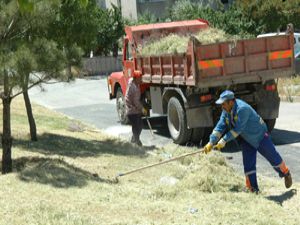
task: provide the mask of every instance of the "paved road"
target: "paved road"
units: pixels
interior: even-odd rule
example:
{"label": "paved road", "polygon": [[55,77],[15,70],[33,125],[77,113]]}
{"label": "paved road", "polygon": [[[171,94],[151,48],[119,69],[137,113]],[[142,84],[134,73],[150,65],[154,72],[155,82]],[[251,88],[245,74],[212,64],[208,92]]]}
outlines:
{"label": "paved road", "polygon": [[[115,107],[115,100],[109,101],[105,77],[93,77],[88,79],[79,79],[70,84],[58,83],[44,86],[45,91],[42,91],[38,88],[31,89],[30,94],[32,101],[49,108],[89,124],[110,134],[124,138],[129,140],[131,132],[131,127],[119,124]],[[293,174],[294,180],[300,181],[300,103],[293,103],[281,102],[280,111],[280,115],[276,124],[275,129],[272,133],[272,137],[277,149],[281,154],[290,168]],[[152,138],[149,130],[146,125],[142,132],[141,139],[143,143],[148,146],[154,145],[161,146],[172,142],[169,136],[166,123],[166,119],[161,117],[151,118],[151,123],[156,134]],[[224,155],[234,157],[230,162],[240,171],[242,171],[242,161],[241,152],[233,142],[230,147],[225,150]],[[259,154],[257,166],[258,174],[262,173],[272,177],[276,175],[269,164]]]}

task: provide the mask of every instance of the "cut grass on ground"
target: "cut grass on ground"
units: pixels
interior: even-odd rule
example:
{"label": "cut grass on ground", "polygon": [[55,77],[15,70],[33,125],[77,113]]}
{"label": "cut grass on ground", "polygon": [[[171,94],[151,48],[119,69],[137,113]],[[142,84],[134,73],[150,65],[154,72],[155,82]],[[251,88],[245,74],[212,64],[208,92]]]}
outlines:
{"label": "cut grass on ground", "polygon": [[258,177],[262,192],[258,195],[242,192],[244,178],[236,173],[226,162],[221,153],[189,157],[184,159],[120,178],[118,183],[114,183],[112,178],[119,172],[123,172],[165,159],[170,155],[175,156],[197,150],[193,148],[188,148],[171,145],[158,149],[138,148],[122,140],[113,138],[103,134],[92,132],[93,129],[59,114],[47,110],[34,104],[34,113],[37,123],[39,142],[33,142],[29,141],[28,129],[23,102],[19,98],[12,103],[13,150],[14,172],[10,174],[0,176],[1,187],[0,192],[0,224],[56,224],[207,224],[253,224],[296,225],[300,224],[300,200],[297,190],[300,184],[294,184],[292,189],[286,190],[281,179],[274,180]]}

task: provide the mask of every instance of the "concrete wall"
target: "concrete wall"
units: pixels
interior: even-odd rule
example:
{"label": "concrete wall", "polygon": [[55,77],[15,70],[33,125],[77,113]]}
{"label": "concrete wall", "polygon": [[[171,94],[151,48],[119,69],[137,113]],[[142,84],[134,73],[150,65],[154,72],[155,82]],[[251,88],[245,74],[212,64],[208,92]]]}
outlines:
{"label": "concrete wall", "polygon": [[223,4],[221,0],[191,0],[191,2],[200,4],[205,6],[208,5],[213,9],[215,10],[219,8],[220,7],[224,6],[225,9],[228,9],[229,7],[235,0],[227,0],[227,3],[225,3],[225,0]]}
{"label": "concrete wall", "polygon": [[137,12],[137,0],[106,0],[106,6],[108,9],[112,8],[112,4],[117,5],[115,6],[121,7],[122,15],[124,17],[130,19],[136,20],[137,18],[138,13]]}
{"label": "concrete wall", "polygon": [[98,57],[88,58],[84,58],[83,61],[83,70],[84,74],[91,75],[99,75],[110,74],[111,72],[122,71],[122,56],[118,56],[117,58],[110,56],[104,57],[106,56],[100,56]]}
{"label": "concrete wall", "polygon": [[[106,8],[111,8],[112,3],[113,4],[117,6],[121,7],[123,17],[130,19],[136,20],[138,17],[138,15],[141,15],[147,12],[149,12],[155,16],[157,18],[161,18],[167,16],[169,11],[176,1],[177,0],[98,0],[99,2],[104,1],[105,1],[105,4]],[[207,5],[205,4],[210,3],[211,7],[216,10],[219,0],[195,0],[192,2],[198,2],[196,3]],[[224,4],[224,8],[228,8],[230,4],[232,4],[234,0],[228,0],[228,4]]]}
{"label": "concrete wall", "polygon": [[105,0],[105,2],[106,8],[110,8],[109,9],[113,7],[111,5],[113,4],[117,6],[120,6],[120,0]]}
{"label": "concrete wall", "polygon": [[137,5],[137,0],[121,0],[121,4],[122,16],[126,18],[136,20],[138,16]]}
{"label": "concrete wall", "polygon": [[168,15],[168,11],[171,7],[172,3],[176,2],[173,0],[164,0],[160,1],[158,0],[156,1],[137,1],[137,11],[138,15],[141,15],[147,12],[149,12],[155,16],[156,18],[160,18],[164,17]]}

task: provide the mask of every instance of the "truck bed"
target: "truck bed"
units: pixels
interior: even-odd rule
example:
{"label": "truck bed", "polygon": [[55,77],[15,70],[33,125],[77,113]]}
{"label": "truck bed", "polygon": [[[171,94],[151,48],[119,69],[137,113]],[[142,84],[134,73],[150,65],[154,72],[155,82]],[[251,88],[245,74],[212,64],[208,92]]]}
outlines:
{"label": "truck bed", "polygon": [[293,34],[288,35],[280,35],[276,36],[235,41],[204,45],[198,42],[195,38],[190,38],[186,54],[178,54],[143,57],[137,57],[137,67],[142,73],[142,79],[144,83],[162,84],[171,85],[182,85],[202,87],[212,87],[242,83],[256,82],[268,80],[280,77],[290,76],[295,74],[293,44]]}

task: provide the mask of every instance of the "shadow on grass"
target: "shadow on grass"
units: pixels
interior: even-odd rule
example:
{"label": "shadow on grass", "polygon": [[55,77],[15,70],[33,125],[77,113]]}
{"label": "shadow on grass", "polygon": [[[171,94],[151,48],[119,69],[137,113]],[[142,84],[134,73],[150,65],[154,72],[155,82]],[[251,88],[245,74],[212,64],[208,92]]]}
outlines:
{"label": "shadow on grass", "polygon": [[291,199],[293,196],[297,194],[297,190],[296,189],[292,189],[288,191],[287,191],[284,193],[280,195],[276,195],[268,196],[266,198],[279,204],[282,205],[284,201]]}
{"label": "shadow on grass", "polygon": [[63,156],[74,157],[88,157],[97,156],[103,154],[125,155],[129,155],[141,157],[146,157],[146,149],[124,142],[120,141],[117,139],[109,139],[101,141],[95,140],[85,140],[72,137],[54,134],[49,133],[45,133],[38,137],[38,142],[33,142],[29,140],[25,140],[19,139],[13,141],[13,145],[20,147],[25,151],[36,152],[41,153],[45,155],[51,155],[55,154]]}
{"label": "shadow on grass", "polygon": [[63,160],[59,159],[44,158],[38,157],[22,157],[13,161],[14,168],[18,173],[18,178],[25,182],[36,182],[41,184],[50,185],[54,187],[60,188],[77,187],[82,187],[86,185],[88,181],[105,182],[113,185],[114,181],[109,179],[105,179],[98,176],[98,174],[93,174],[89,172],[75,166],[69,164]]}

